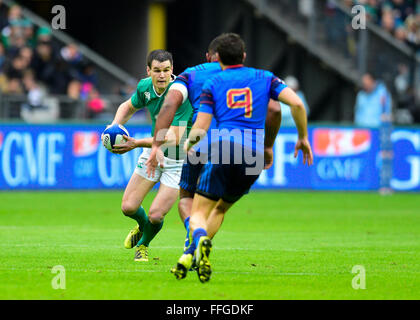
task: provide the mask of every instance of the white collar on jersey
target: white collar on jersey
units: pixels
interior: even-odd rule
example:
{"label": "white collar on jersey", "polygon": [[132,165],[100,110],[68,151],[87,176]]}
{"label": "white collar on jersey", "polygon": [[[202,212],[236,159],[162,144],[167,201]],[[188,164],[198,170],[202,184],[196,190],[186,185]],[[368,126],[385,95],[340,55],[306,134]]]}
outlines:
{"label": "white collar on jersey", "polygon": [[[152,84],[153,89],[155,94],[156,94],[157,97],[162,97],[160,96],[164,95],[167,90],[169,86],[168,84],[168,86],[163,93],[159,95],[156,91],[154,85]],[[174,82],[176,79],[176,75],[172,74],[171,73],[171,78],[170,83]]]}

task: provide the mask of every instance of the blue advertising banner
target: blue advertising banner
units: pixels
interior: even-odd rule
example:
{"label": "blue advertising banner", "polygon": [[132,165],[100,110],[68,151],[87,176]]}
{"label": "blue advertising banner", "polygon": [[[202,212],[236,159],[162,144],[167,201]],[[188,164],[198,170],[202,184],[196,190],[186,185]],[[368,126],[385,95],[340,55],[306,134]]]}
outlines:
{"label": "blue advertising banner", "polygon": [[[105,127],[93,125],[15,125],[1,124],[0,129],[0,190],[58,189],[116,189],[124,188],[133,172],[142,149],[137,149],[123,155],[112,154],[101,145],[100,136]],[[310,127],[309,133],[314,155],[314,166],[308,167],[303,165],[301,156],[294,158],[294,148],[297,137],[296,129],[290,128],[282,128],[276,140],[274,148],[274,165],[268,170],[263,172],[253,187],[257,189],[302,189],[325,190],[375,190],[379,188],[380,153],[378,131],[374,129]],[[393,176],[390,186],[397,191],[420,191],[420,129],[400,129],[394,129],[391,137],[394,151]],[[150,136],[150,126],[126,126],[131,135],[137,138]]]}
{"label": "blue advertising banner", "polygon": [[367,129],[337,128],[309,128],[309,134],[314,156],[314,164],[310,167],[304,166],[300,157],[294,159],[294,149],[297,138],[296,130],[292,128],[281,129],[275,143],[275,155],[273,168],[263,173],[257,182],[257,186],[268,188],[281,188],[331,190],[370,190],[378,188],[378,170],[376,158],[378,151],[378,132]]}

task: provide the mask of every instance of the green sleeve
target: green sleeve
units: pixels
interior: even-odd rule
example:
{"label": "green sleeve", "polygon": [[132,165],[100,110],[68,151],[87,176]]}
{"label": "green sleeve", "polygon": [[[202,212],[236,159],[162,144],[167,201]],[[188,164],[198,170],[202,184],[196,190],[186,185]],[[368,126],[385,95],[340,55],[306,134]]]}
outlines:
{"label": "green sleeve", "polygon": [[193,109],[189,101],[189,99],[187,99],[179,108],[176,113],[174,119],[172,123],[172,126],[181,126],[180,122],[184,122],[186,127],[187,125],[188,127],[188,123],[191,117],[193,110]]}
{"label": "green sleeve", "polygon": [[144,95],[145,90],[143,80],[141,80],[138,84],[137,88],[134,94],[132,95],[131,100],[132,105],[137,109],[145,108]]}

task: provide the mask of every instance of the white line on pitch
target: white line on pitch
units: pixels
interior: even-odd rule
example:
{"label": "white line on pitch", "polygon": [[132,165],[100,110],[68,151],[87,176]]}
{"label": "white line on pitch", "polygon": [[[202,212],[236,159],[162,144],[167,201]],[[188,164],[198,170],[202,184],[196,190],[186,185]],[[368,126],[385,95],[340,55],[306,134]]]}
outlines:
{"label": "white line on pitch", "polygon": [[[303,249],[285,248],[270,248],[266,247],[262,248],[257,248],[225,247],[221,246],[219,247],[215,247],[217,250],[224,251],[222,250],[231,251],[237,250],[242,251],[275,251],[298,252],[304,252],[321,253],[332,250],[343,251],[342,248],[326,247],[323,249],[309,249],[301,248]],[[57,244],[51,245],[31,243],[31,247],[46,247],[55,248],[59,247],[78,248],[84,248],[107,249],[123,249],[123,246],[113,245],[109,245],[75,244]],[[402,254],[418,254],[418,251],[406,251],[394,249],[390,251],[382,251],[382,253],[386,253],[393,254],[397,253]],[[151,249],[178,250],[182,250],[183,246],[156,246]],[[15,244],[0,243],[0,247],[27,247],[27,244]],[[350,248],[346,248],[347,251],[351,250],[352,253],[362,253],[371,252],[371,250],[354,249]]]}
{"label": "white line on pitch", "polygon": [[[220,271],[214,271],[213,274],[262,274],[273,275],[296,276],[316,276],[321,275],[318,273],[298,273],[276,272],[264,272],[258,271],[252,272]],[[105,273],[109,272],[118,273],[169,273],[169,271],[155,270],[122,270],[108,269],[104,269],[99,273]],[[1,268],[0,266],[0,270],[7,271],[16,271],[39,272],[45,272],[47,268],[26,269],[24,268]],[[98,270],[77,269],[67,268],[66,271],[69,272],[87,272],[98,273]]]}

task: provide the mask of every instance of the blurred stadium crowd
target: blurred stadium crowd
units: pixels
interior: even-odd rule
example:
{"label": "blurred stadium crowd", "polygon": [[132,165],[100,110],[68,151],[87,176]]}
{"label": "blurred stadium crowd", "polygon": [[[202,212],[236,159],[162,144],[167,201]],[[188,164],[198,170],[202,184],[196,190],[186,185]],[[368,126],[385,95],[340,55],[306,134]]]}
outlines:
{"label": "blurred stadium crowd", "polygon": [[[342,0],[343,4],[349,9],[356,5],[363,5],[366,11],[366,15],[367,21],[376,24],[383,30],[394,37],[398,42],[406,44],[414,50],[419,57],[420,55],[420,0]],[[416,74],[415,66],[402,63],[396,64],[397,74],[393,79],[381,79],[387,81],[388,89],[393,96],[394,112],[397,118],[397,122],[405,123],[420,122],[420,107],[416,102],[416,97],[420,96],[418,91],[420,88],[415,86],[415,77],[420,78],[420,74]],[[353,49],[355,46],[354,31],[350,25],[350,21],[348,21],[346,33],[347,31],[346,53],[350,55],[355,55],[357,51]],[[333,2],[329,1],[326,9],[330,14],[334,15],[335,6]],[[369,70],[374,77],[379,75],[384,70]],[[377,56],[381,56],[380,51]],[[377,68],[382,68],[385,66],[381,66]],[[362,92],[367,90],[362,89]]]}
{"label": "blurred stadium crowd", "polygon": [[[103,114],[106,109],[106,100],[101,97],[97,87],[98,83],[98,75],[93,63],[89,62],[80,52],[77,45],[73,43],[63,45],[54,38],[50,29],[46,27],[37,27],[27,18],[22,15],[22,8],[18,5],[14,5],[9,8],[0,0],[0,30],[1,34],[0,49],[0,91],[3,97],[16,97],[10,103],[14,106],[20,105],[19,111],[21,117],[29,121],[33,118],[40,117],[44,119],[66,117],[66,112],[71,113],[75,110],[76,104],[82,102],[84,109],[79,115],[81,117],[94,118]],[[60,99],[60,104],[66,104],[65,108],[59,108],[53,100],[49,99],[49,95],[59,95],[65,99]],[[19,117],[12,109],[11,117]]]}
{"label": "blurred stadium crowd", "polygon": [[[85,58],[75,43],[63,44],[53,37],[50,29],[46,27],[38,27],[22,14],[22,9],[19,5],[7,6],[0,0],[0,96],[2,105],[8,105],[8,111],[0,115],[4,117],[19,118],[29,121],[38,119],[79,118],[88,118],[111,119],[113,111],[109,108],[109,104],[116,104],[129,97],[135,89],[135,84],[120,87],[114,92],[120,101],[112,101],[105,96],[111,92],[99,92],[98,87],[99,76],[94,64]],[[403,42],[412,48],[420,55],[420,0],[340,0],[349,10],[355,5],[363,5],[367,13],[367,19],[393,36],[398,42]],[[325,28],[324,33],[329,43],[338,45],[345,56],[353,60],[359,51],[355,34],[351,26],[351,18],[343,14],[337,7],[335,1],[328,0],[322,6]],[[416,103],[416,90],[413,84],[413,67],[399,62],[395,67],[398,71],[385,82],[393,98],[393,104],[397,110],[409,110],[408,119],[399,122],[403,123],[419,122],[420,117],[419,107]],[[300,0],[295,2],[303,16],[309,16],[315,7],[316,0]],[[60,97],[59,102],[53,100],[53,96]],[[138,119],[148,118],[140,113]],[[295,77],[293,83],[299,82]],[[367,91],[363,87],[361,91]]]}
{"label": "blurred stadium crowd", "polygon": [[420,1],[416,0],[344,0],[345,4],[350,7],[354,5],[360,4],[365,7],[368,21],[372,22],[378,25],[387,32],[393,35],[398,40],[407,44],[420,53]]}
{"label": "blurred stadium crowd", "polygon": [[72,44],[61,47],[52,38],[50,29],[45,27],[36,28],[28,19],[22,17],[21,9],[17,4],[8,9],[2,5],[0,11],[1,42],[0,46],[1,90],[8,93],[20,93],[39,87],[40,83],[44,84],[52,94],[68,94],[72,96],[87,95],[97,83],[97,79],[94,68],[90,64],[85,62],[76,45]]}

